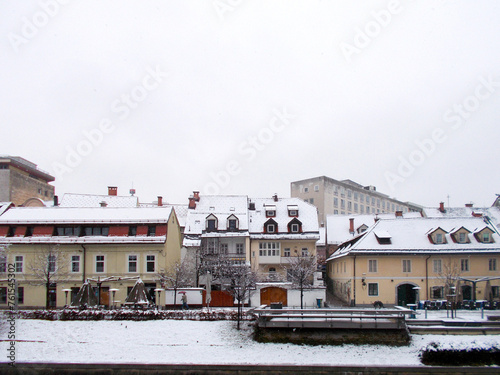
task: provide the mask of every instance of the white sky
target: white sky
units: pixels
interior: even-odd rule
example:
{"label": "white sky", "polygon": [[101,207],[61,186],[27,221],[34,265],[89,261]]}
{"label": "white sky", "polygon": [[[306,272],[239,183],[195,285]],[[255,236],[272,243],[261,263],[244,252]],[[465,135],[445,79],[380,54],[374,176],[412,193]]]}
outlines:
{"label": "white sky", "polygon": [[[322,175],[377,186],[378,190],[402,200],[433,207],[450,196],[450,205],[460,206],[471,201],[480,206],[490,206],[500,189],[500,175],[498,171],[500,128],[500,4],[493,0],[466,1],[440,0],[407,1],[235,0],[130,1],[62,0],[21,1],[9,0],[0,3],[0,121],[2,125],[0,154],[23,156],[58,177],[55,183],[57,195],[67,192],[106,194],[108,185],[119,186],[119,194],[126,194],[133,183],[142,202],[154,201],[159,194],[170,203],[185,203],[194,189],[207,193],[290,196],[290,182]],[[109,120],[111,130],[90,147],[83,132],[95,133],[101,122]],[[428,144],[427,154],[421,152],[416,142],[432,138],[433,132],[439,143]],[[402,170],[402,158],[418,164],[412,171]],[[233,176],[215,181],[229,165]],[[274,117],[285,109],[288,117],[285,124]],[[158,82],[151,79],[151,71],[159,72]],[[128,107],[122,98],[126,95],[133,98]],[[252,144],[249,137],[257,137],[259,144]],[[359,37],[361,31],[368,33],[369,37]]]}

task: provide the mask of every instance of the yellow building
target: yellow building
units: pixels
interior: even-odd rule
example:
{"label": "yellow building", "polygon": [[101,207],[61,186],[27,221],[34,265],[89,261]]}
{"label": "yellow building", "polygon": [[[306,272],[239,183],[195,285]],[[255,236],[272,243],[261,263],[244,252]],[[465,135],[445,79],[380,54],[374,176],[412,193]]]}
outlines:
{"label": "yellow building", "polygon": [[0,246],[7,249],[0,262],[0,308],[7,306],[8,294],[6,278],[14,279],[17,285],[19,308],[45,307],[47,299],[50,307],[62,307],[73,299],[83,283],[89,278],[94,287],[100,286],[100,305],[122,304],[138,277],[143,280],[152,298],[158,298],[154,289],[161,287],[158,276],[181,257],[181,234],[175,212],[172,207],[162,206],[153,208],[65,208],[61,207],[43,208],[11,208],[0,216]]}
{"label": "yellow building", "polygon": [[500,237],[496,229],[481,217],[455,218],[406,218],[379,220],[366,231],[341,244],[327,261],[328,286],[330,291],[344,302],[353,306],[372,305],[379,300],[385,305],[405,305],[424,300],[434,301],[439,300],[459,301],[464,300],[499,300],[500,278],[499,264],[500,260]]}

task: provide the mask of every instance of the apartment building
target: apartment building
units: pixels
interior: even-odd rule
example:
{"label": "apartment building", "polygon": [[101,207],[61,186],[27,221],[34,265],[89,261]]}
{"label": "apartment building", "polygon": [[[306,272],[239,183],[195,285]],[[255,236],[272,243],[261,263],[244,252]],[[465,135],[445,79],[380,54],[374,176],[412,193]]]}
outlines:
{"label": "apartment building", "polygon": [[316,206],[318,210],[319,225],[323,227],[326,223],[326,215],[333,215],[374,214],[381,213],[393,213],[397,211],[406,212],[420,210],[420,206],[408,202],[404,202],[397,200],[377,191],[375,186],[364,186],[350,180],[344,180],[340,181],[324,176],[297,181],[291,183],[291,196],[299,198]]}

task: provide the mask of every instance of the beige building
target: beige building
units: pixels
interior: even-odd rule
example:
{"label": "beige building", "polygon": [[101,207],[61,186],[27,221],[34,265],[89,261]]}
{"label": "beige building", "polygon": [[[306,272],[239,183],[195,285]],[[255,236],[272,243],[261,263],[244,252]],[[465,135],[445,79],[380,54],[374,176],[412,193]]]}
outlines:
{"label": "beige building", "polygon": [[[72,301],[82,284],[90,278],[94,287],[100,285],[100,305],[122,304],[138,278],[142,279],[152,299],[158,299],[154,289],[162,287],[157,276],[181,258],[181,234],[175,211],[170,207],[140,208],[65,208],[61,207],[43,208],[9,208],[0,217],[0,244],[6,251],[0,262],[0,294],[0,307],[7,308],[7,274],[12,274],[17,286],[19,308],[45,307],[46,303],[46,283],[50,281],[48,297],[50,307],[62,307]],[[50,273],[51,277],[40,276],[40,272]],[[158,303],[165,303],[162,295]]]}
{"label": "beige building", "polygon": [[38,168],[36,164],[17,156],[0,156],[0,202],[11,202],[18,206],[43,206],[45,201],[51,201],[54,196],[54,186],[50,185],[56,178]]}
{"label": "beige building", "polygon": [[364,186],[350,180],[345,180],[339,181],[323,176],[297,181],[291,183],[291,196],[299,198],[317,207],[320,226],[326,225],[326,215],[333,215],[373,214],[382,213],[393,213],[397,211],[406,212],[420,210],[419,206],[408,202],[402,202],[376,191],[375,186]]}
{"label": "beige building", "polygon": [[449,300],[457,301],[468,300],[478,300],[499,301],[500,277],[500,237],[496,229],[481,217],[461,218],[403,218],[379,220],[365,231],[340,245],[338,249],[327,261],[328,288],[336,297],[353,306],[373,305],[375,301],[380,301],[385,305],[404,305],[424,300],[432,301]]}

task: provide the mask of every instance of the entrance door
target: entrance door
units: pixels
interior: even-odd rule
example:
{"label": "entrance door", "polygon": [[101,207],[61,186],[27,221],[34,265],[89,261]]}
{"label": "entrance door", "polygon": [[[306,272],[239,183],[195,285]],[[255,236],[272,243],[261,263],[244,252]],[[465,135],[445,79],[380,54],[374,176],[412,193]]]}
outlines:
{"label": "entrance door", "polygon": [[283,288],[275,287],[269,287],[261,289],[260,295],[261,305],[264,304],[269,305],[272,303],[281,303],[285,308],[287,305],[287,290]]}
{"label": "entrance door", "polygon": [[416,290],[414,289],[415,285],[409,284],[402,284],[397,287],[397,289],[398,303],[397,301],[398,306],[405,306],[408,304],[414,304],[417,302],[416,299]]}
{"label": "entrance door", "polygon": [[57,305],[57,292],[56,294],[57,288],[56,283],[51,283],[48,290],[49,296],[48,295],[49,301],[49,307],[51,308],[55,308]]}
{"label": "entrance door", "polygon": [[100,304],[105,306],[109,306],[109,287],[101,287],[100,298]]}
{"label": "entrance door", "polygon": [[461,292],[463,300],[471,300],[472,298],[472,287],[468,285],[462,285],[461,288]]}

